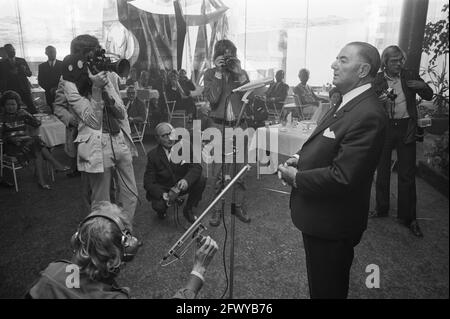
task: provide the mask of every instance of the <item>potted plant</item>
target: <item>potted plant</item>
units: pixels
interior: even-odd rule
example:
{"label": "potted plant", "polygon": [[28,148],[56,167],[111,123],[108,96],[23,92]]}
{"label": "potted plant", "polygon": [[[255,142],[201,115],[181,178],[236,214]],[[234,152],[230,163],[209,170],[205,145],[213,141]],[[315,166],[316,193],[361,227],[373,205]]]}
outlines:
{"label": "potted plant", "polygon": [[422,76],[426,76],[429,80],[428,81],[434,92],[433,100],[431,102],[423,101],[419,102],[418,109],[420,118],[427,117],[431,118],[431,126],[427,127],[423,148],[425,157],[424,161],[419,160],[418,167],[418,171],[419,175],[445,195],[448,196],[449,180],[449,165],[448,167],[449,153],[448,145],[449,139],[449,83],[447,70],[449,49],[449,20],[448,15],[449,5],[445,4],[442,9],[446,17],[436,22],[431,22],[426,25],[425,30],[423,46],[423,51],[431,57],[427,68],[423,71]]}
{"label": "potted plant", "polygon": [[[428,68],[422,73],[430,78],[428,83],[434,86],[434,94],[432,106],[422,102],[420,106],[419,111],[421,116],[428,116],[432,118],[432,125],[426,129],[429,133],[440,135],[447,131],[449,126],[448,118],[449,112],[449,88],[447,67],[449,50],[449,21],[448,16],[449,4],[445,4],[441,10],[447,17],[436,22],[429,22],[425,27],[423,47],[424,52],[431,55]],[[443,62],[440,69],[437,64],[438,59]]]}

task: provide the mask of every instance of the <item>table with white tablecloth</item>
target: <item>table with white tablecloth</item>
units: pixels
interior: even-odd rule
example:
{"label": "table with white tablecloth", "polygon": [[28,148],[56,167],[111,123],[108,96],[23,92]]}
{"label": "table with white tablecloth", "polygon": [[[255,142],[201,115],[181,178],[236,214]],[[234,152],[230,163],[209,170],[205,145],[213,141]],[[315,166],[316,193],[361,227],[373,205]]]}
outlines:
{"label": "table with white tablecloth", "polygon": [[45,142],[48,147],[52,147],[66,143],[66,127],[63,122],[60,121],[56,116],[52,115],[45,115],[41,116],[37,116],[41,121],[41,126],[37,130],[36,134],[40,136],[43,141]]}
{"label": "table with white tablecloth", "polygon": [[263,174],[272,174],[276,172],[279,154],[287,156],[291,156],[300,150],[315,128],[315,123],[310,121],[303,121],[292,127],[282,127],[281,124],[258,128],[250,143],[249,151],[256,151],[257,159],[257,176],[259,180],[261,167],[261,161],[265,156],[265,151],[270,151],[269,160],[269,166],[263,168]]}

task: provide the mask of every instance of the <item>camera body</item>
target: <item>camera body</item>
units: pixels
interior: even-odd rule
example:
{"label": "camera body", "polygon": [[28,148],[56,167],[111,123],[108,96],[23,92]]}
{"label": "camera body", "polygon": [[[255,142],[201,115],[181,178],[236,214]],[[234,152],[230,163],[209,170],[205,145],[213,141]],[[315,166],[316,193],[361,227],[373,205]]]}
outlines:
{"label": "camera body", "polygon": [[125,59],[120,59],[115,62],[112,61],[111,58],[106,56],[106,52],[103,48],[99,48],[94,52],[93,56],[88,59],[87,63],[92,73],[96,74],[103,71],[114,72],[118,74],[119,76],[123,77],[128,75],[131,67],[129,61]]}
{"label": "camera body", "polygon": [[236,57],[231,55],[227,55],[225,56],[224,57],[225,69],[229,71],[231,73],[236,73],[236,71],[240,70],[240,60]]}
{"label": "camera body", "polygon": [[386,97],[392,101],[393,101],[397,98],[397,94],[396,94],[394,89],[393,88],[390,88],[386,89],[384,93],[385,93]]}

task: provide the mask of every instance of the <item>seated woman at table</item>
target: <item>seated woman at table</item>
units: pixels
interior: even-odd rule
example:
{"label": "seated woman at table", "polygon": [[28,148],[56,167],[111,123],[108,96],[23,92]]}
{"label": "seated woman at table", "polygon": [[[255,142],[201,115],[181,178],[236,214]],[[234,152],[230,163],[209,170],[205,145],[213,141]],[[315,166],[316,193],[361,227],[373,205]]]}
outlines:
{"label": "seated woman at table", "polygon": [[4,150],[6,155],[15,157],[21,165],[27,166],[29,161],[35,159],[35,166],[38,179],[38,185],[43,189],[49,190],[52,188],[46,183],[43,172],[43,159],[49,161],[55,168],[57,172],[61,172],[68,171],[70,168],[63,165],[52,156],[44,142],[37,136],[32,136],[28,133],[27,126],[38,128],[42,123],[25,110],[18,107],[23,104],[20,97],[15,91],[5,91],[0,100],[0,112],[3,113],[0,123],[1,133],[2,139],[4,143]]}

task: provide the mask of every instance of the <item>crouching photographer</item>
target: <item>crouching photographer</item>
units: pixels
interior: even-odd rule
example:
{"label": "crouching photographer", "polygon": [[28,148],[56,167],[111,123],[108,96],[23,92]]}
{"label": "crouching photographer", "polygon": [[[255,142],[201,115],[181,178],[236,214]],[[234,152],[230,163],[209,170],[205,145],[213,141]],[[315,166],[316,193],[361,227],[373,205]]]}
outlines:
{"label": "crouching photographer", "polygon": [[78,170],[83,173],[91,191],[90,200],[91,205],[104,201],[111,201],[110,194],[110,189],[113,171],[117,172],[117,189],[118,195],[116,199],[117,204],[122,207],[127,219],[132,224],[138,197],[132,161],[132,155],[138,155],[130,134],[130,128],[125,107],[120,97],[117,79],[121,73],[126,73],[129,69],[129,63],[125,60],[120,60],[116,63],[112,63],[105,55],[105,51],[101,49],[98,39],[89,35],[80,35],[71,41],[71,54],[64,59],[63,64],[62,77],[57,92],[57,98],[65,99],[69,109],[73,111],[79,119],[78,128],[78,134],[74,142],[77,144],[77,162]]}
{"label": "crouching photographer", "polygon": [[[25,298],[38,299],[125,299],[130,298],[130,288],[118,286],[116,279],[125,263],[131,261],[137,252],[139,246],[136,238],[132,236],[129,223],[123,218],[122,210],[117,206],[108,202],[100,202],[94,209],[91,214],[82,221],[71,240],[73,251],[72,261],[61,260],[50,263],[28,292]],[[193,267],[189,278],[185,286],[177,291],[173,297],[179,299],[194,299],[203,285],[205,272],[218,248],[216,242],[209,237],[205,237],[196,252]]]}

